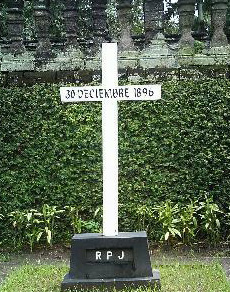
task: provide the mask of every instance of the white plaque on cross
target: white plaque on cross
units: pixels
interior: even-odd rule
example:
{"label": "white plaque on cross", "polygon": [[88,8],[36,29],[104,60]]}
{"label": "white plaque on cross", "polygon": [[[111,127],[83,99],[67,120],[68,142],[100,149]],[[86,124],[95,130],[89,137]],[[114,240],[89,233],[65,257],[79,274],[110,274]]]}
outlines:
{"label": "white plaque on cross", "polygon": [[139,100],[157,100],[161,98],[161,85],[138,85],[118,86],[117,43],[104,43],[102,46],[102,86],[78,87],[60,87],[61,102],[102,101],[102,131],[103,153],[103,236],[111,236],[118,235],[118,116],[117,101],[128,100],[132,101]]}

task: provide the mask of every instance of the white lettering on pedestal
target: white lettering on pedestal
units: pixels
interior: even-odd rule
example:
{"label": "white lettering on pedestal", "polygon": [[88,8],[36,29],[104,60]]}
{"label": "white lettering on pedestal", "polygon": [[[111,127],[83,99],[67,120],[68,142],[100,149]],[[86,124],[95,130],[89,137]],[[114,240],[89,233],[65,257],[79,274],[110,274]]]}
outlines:
{"label": "white lettering on pedestal", "polygon": [[96,260],[101,260],[101,252],[100,251],[96,251]]}
{"label": "white lettering on pedestal", "polygon": [[113,255],[112,251],[107,251],[107,257],[106,257],[108,262],[109,258],[113,256]]}
{"label": "white lettering on pedestal", "polygon": [[118,252],[114,252],[110,250],[106,250],[108,251],[102,251],[104,252],[98,251],[95,252],[95,257],[96,261],[103,261],[107,260],[105,261],[113,260],[111,261],[117,260],[117,259],[122,261],[122,259],[123,261],[125,257],[125,253],[122,249],[122,251],[120,251],[120,255],[119,256]]}
{"label": "white lettering on pedestal", "polygon": [[121,260],[123,259],[125,254],[123,250],[121,253],[121,256],[118,256],[118,259]]}

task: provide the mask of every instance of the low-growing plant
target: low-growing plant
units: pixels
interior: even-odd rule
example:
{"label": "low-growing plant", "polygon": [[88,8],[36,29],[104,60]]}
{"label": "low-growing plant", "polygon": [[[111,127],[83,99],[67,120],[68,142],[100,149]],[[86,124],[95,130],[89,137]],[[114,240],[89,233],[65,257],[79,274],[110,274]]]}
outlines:
{"label": "low-growing plant", "polygon": [[14,235],[12,239],[14,248],[19,249],[17,248],[21,248],[24,242],[25,223],[26,218],[25,213],[25,212],[18,210],[8,213],[10,214],[8,215],[11,223],[15,230]]}
{"label": "low-growing plant", "polygon": [[[14,247],[19,249],[24,246],[29,245],[31,251],[33,250],[36,243],[44,242],[51,246],[52,246],[55,235],[55,229],[57,228],[58,224],[57,220],[61,220],[64,221],[64,224],[68,225],[67,223],[70,219],[73,233],[92,232],[101,232],[100,223],[95,220],[95,218],[91,220],[84,220],[80,217],[79,212],[77,208],[72,206],[67,206],[66,205],[64,209],[60,209],[56,206],[49,206],[47,203],[42,206],[40,213],[37,209],[33,209],[22,211],[17,210],[10,213],[9,215],[11,223],[14,229]],[[96,210],[94,217],[98,215],[99,210]]]}
{"label": "low-growing plant", "polygon": [[[213,198],[206,195],[204,201],[192,201],[188,204],[184,205],[172,202],[170,199],[154,208],[147,204],[139,205],[135,210],[135,216],[136,220],[134,226],[135,230],[147,230],[150,240],[159,240],[171,245],[180,242],[184,244],[191,244],[198,240],[207,240],[211,244],[217,244],[220,240],[220,217],[226,218],[225,223],[227,226],[230,216],[230,212],[224,215],[217,204],[213,200]],[[84,211],[75,206],[65,206],[63,209],[45,204],[40,210],[34,209],[24,210],[26,211],[16,210],[7,215],[3,216],[9,218],[10,223],[13,228],[13,246],[18,249],[29,245],[31,252],[36,244],[40,243],[52,246],[53,242],[59,242],[64,238],[67,233],[62,232],[60,228],[68,230],[72,227],[72,233],[93,233],[102,232],[101,225],[102,211],[101,207],[97,208],[92,219],[88,220],[84,217],[85,213]],[[55,231],[59,230],[57,238]]]}
{"label": "low-growing plant", "polygon": [[14,245],[15,248],[19,248],[27,243],[30,247],[30,249],[32,252],[35,242],[39,242],[43,233],[44,233],[43,227],[42,225],[44,221],[43,222],[42,214],[40,213],[35,209],[31,209],[27,211],[21,211],[17,210],[10,213],[9,216],[12,222],[13,227],[15,228]]}
{"label": "low-growing plant", "polygon": [[205,47],[205,44],[203,42],[196,40],[194,43],[194,50],[196,54],[201,54],[203,51]]}
{"label": "low-growing plant", "polygon": [[83,219],[82,224],[82,230],[85,232],[93,233],[97,233],[102,231],[99,223],[94,220],[84,221]]}
{"label": "low-growing plant", "polygon": [[48,204],[44,204],[42,208],[42,211],[44,223],[44,228],[46,235],[46,237],[48,244],[52,246],[52,244],[54,233],[54,227],[55,219],[57,218],[61,218],[58,216],[64,212],[64,210],[57,210],[57,206],[49,206]]}
{"label": "low-growing plant", "polygon": [[197,219],[197,212],[198,206],[196,200],[195,202],[191,202],[185,206],[180,208],[180,219],[182,234],[182,240],[184,244],[190,244],[194,242],[196,235],[198,226]]}
{"label": "low-growing plant", "polygon": [[136,209],[136,213],[138,218],[137,223],[137,230],[146,230],[148,233],[149,227],[149,226],[154,218],[154,211],[152,207],[144,204],[142,205],[138,205]]}
{"label": "low-growing plant", "polygon": [[42,227],[43,220],[42,219],[42,214],[40,213],[35,209],[32,209],[28,211],[30,212],[24,213],[25,218],[26,216],[25,225],[25,231],[24,229],[26,239],[28,239],[28,242],[32,253],[34,245],[35,242],[39,242],[44,231]]}
{"label": "low-growing plant", "polygon": [[158,212],[158,220],[162,227],[162,231],[163,233],[161,239],[165,241],[169,244],[172,240],[172,238],[177,238],[177,237],[181,238],[180,225],[180,219],[179,208],[178,204],[174,204],[169,200],[166,201],[166,202],[155,208]]}
{"label": "low-growing plant", "polygon": [[73,206],[65,206],[65,210],[67,211],[67,215],[69,219],[70,217],[72,229],[73,230],[73,234],[77,233],[81,233],[82,229],[82,220],[79,214],[79,209],[77,207]]}
{"label": "low-growing plant", "polygon": [[205,197],[205,201],[200,201],[198,209],[199,212],[200,210],[200,215],[201,221],[200,221],[202,232],[203,230],[206,234],[208,238],[208,242],[215,245],[218,243],[220,236],[220,221],[218,217],[222,212],[219,208],[219,206],[215,203],[214,202],[212,197],[208,197],[206,193]]}
{"label": "low-growing plant", "polygon": [[99,233],[102,232],[102,228],[100,222],[101,217],[102,219],[102,209],[103,208],[99,207],[95,210],[93,217],[93,219],[89,220],[82,220],[82,231],[85,232]]}

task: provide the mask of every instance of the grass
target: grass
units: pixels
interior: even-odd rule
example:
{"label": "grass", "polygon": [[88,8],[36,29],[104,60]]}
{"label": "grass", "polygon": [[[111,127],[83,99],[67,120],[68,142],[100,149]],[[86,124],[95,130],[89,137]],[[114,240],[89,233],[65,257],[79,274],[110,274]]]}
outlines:
{"label": "grass", "polygon": [[[184,264],[175,263],[177,264],[165,265],[159,266],[161,277],[162,292],[226,292],[230,292],[230,285],[221,266],[217,263],[205,265],[200,263]],[[64,275],[69,271],[67,266],[42,265],[40,266],[30,265],[25,265],[11,273],[10,275],[0,289],[0,292],[60,292],[60,284]],[[127,292],[132,292],[136,291],[143,292],[149,292],[152,290],[148,288],[141,288],[139,289],[126,289]]]}

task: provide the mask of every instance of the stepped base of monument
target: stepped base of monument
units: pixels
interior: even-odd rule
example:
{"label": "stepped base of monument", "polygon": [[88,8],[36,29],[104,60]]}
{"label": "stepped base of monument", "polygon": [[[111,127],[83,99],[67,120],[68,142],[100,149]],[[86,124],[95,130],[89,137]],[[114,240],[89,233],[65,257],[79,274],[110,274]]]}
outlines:
{"label": "stepped base of monument", "polygon": [[153,277],[127,278],[105,279],[71,279],[68,274],[65,276],[63,281],[61,285],[61,289],[62,291],[66,291],[75,289],[79,289],[90,290],[94,288],[99,288],[101,292],[102,291],[111,291],[115,288],[118,290],[128,287],[138,288],[138,287],[142,286],[154,288],[157,290],[160,290],[160,274],[158,270],[153,270]]}
{"label": "stepped base of monument", "polygon": [[100,288],[100,290],[110,291],[114,289],[124,289],[126,286],[131,287],[148,286],[160,288],[160,273],[156,270],[152,271],[151,263],[148,248],[147,235],[145,231],[140,231],[138,232],[121,232],[113,236],[105,236],[100,233],[75,234],[72,239],[71,247],[70,266],[69,272],[65,277],[61,285],[62,292],[63,291],[78,289],[92,290],[93,287]]}

